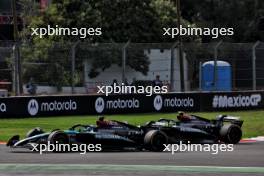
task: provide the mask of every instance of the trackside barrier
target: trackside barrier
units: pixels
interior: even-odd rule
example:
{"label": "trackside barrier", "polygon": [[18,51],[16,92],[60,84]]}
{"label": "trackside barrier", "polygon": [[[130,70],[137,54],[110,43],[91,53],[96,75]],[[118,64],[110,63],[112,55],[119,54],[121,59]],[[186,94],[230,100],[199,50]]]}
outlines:
{"label": "trackside barrier", "polygon": [[82,95],[74,96],[50,96],[28,97],[16,97],[0,98],[0,118],[19,117],[57,116],[64,115],[81,115],[104,114],[135,113],[164,112],[191,111],[191,112],[206,111],[225,111],[240,110],[263,109],[264,105],[263,96],[264,98],[264,91],[245,91],[241,92],[228,92],[206,93],[173,93],[149,96],[135,94],[123,95],[97,96]]}

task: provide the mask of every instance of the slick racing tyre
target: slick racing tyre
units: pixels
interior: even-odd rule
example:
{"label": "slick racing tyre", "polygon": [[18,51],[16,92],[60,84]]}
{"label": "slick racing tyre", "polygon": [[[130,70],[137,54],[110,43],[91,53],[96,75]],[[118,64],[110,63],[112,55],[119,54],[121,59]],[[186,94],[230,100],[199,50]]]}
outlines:
{"label": "slick racing tyre", "polygon": [[165,146],[163,145],[168,143],[168,138],[166,134],[161,131],[155,130],[150,130],[152,131],[148,131],[145,136],[144,139],[145,148],[148,150],[157,152],[162,151],[163,151],[164,147]]}
{"label": "slick racing tyre", "polygon": [[60,144],[68,144],[70,143],[68,135],[63,132],[64,131],[53,131],[48,137],[48,141],[52,144],[57,144],[55,143]]}
{"label": "slick racing tyre", "polygon": [[220,130],[220,137],[223,142],[231,144],[236,144],[240,141],[242,136],[242,132],[241,128],[237,125],[233,124],[225,124]]}
{"label": "slick racing tyre", "polygon": [[37,128],[34,128],[27,132],[29,133],[26,134],[26,138],[27,138],[37,135],[44,133],[44,131],[39,127],[35,127]]}

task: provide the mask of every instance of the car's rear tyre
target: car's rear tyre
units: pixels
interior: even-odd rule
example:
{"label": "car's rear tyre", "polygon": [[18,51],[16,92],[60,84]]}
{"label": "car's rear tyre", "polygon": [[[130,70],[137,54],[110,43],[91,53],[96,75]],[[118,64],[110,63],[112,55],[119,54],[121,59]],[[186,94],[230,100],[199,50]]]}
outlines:
{"label": "car's rear tyre", "polygon": [[237,125],[233,124],[225,124],[220,130],[220,136],[222,141],[226,143],[232,144],[236,144],[240,141],[242,136],[242,132],[241,128]]}
{"label": "car's rear tyre", "polygon": [[68,144],[70,143],[69,136],[65,133],[62,131],[53,131],[48,137],[48,141],[52,144]]}
{"label": "car's rear tyre", "polygon": [[145,148],[148,150],[157,152],[161,151],[165,148],[164,145],[168,143],[168,138],[166,134],[164,132],[156,130],[150,130],[152,131],[148,131],[145,136],[144,139]]}
{"label": "car's rear tyre", "polygon": [[26,138],[27,138],[37,135],[44,133],[44,131],[39,127],[35,127],[37,128],[34,128],[27,132],[29,133],[26,134]]}

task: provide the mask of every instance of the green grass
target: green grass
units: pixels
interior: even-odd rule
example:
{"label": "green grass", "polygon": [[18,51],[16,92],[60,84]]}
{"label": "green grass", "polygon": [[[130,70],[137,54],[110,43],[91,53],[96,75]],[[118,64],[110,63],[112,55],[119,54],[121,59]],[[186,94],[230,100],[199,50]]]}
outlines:
{"label": "green grass", "polygon": [[[35,127],[40,127],[46,131],[54,129],[67,129],[71,126],[75,124],[94,124],[98,116],[65,116],[61,117],[46,117],[36,118],[10,119],[0,119],[0,141],[6,141],[13,135],[18,134],[22,136],[20,137],[25,137],[26,132]],[[264,111],[242,111],[238,112],[212,112],[192,113],[201,116],[211,119],[215,117],[220,114],[227,114],[241,117],[244,121],[243,128],[242,126],[243,132],[243,137],[252,137],[262,135],[264,135]],[[162,118],[176,118],[177,113],[153,113],[151,114],[142,114],[110,115],[106,115],[107,119],[111,119],[123,121],[126,121],[132,124],[139,125],[151,120],[156,120]]]}

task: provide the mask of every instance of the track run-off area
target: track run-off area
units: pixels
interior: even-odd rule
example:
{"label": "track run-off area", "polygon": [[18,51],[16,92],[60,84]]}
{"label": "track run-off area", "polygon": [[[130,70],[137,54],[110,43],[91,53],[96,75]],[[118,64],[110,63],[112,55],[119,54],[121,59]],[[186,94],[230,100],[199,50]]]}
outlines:
{"label": "track run-off area", "polygon": [[219,152],[218,154],[214,155],[208,152],[178,152],[173,155],[169,152],[138,152],[130,151],[108,152],[91,152],[84,155],[77,153],[45,153],[41,155],[38,153],[23,149],[12,149],[8,148],[4,145],[0,145],[0,174],[9,175],[73,175],[103,175],[157,175],[164,174],[171,175],[175,174],[180,175],[198,175],[202,173],[205,174],[224,175],[228,173],[232,175],[242,175],[246,174],[255,175],[264,175],[264,142],[244,142],[234,146],[234,151],[230,152]]}

